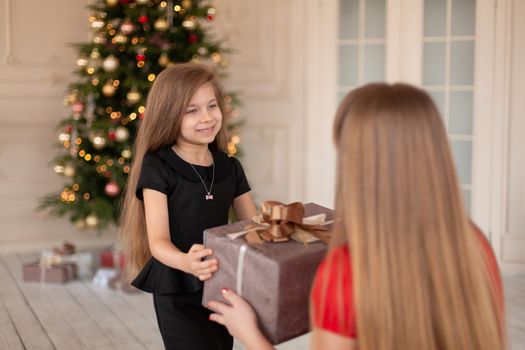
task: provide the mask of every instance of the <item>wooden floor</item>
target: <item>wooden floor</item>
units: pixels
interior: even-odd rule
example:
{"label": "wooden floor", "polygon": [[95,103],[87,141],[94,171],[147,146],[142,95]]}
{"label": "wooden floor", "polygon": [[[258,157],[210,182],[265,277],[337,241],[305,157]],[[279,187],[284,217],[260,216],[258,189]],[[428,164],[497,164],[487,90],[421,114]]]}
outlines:
{"label": "wooden floor", "polygon": [[[141,293],[129,294],[93,285],[89,280],[79,280],[62,285],[43,284],[22,282],[22,263],[33,259],[32,257],[13,255],[0,256],[0,350],[33,349],[65,349],[69,350],[84,349],[163,349],[157,326],[150,294]],[[525,276],[505,278],[506,301],[508,324],[508,331],[513,350],[525,350]],[[278,346],[278,350],[308,349],[309,344],[307,335]],[[243,349],[237,343],[234,349]]]}

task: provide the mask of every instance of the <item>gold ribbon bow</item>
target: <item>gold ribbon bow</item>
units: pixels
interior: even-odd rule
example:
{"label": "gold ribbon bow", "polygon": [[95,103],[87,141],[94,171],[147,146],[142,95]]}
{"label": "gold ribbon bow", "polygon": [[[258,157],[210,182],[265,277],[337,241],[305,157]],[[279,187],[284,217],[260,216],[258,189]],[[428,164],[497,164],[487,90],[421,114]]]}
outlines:
{"label": "gold ribbon bow", "polygon": [[[283,242],[288,241],[290,236],[306,244],[307,243],[318,239],[328,243],[329,237],[325,225],[330,224],[325,221],[325,214],[321,215],[314,219],[314,223],[307,223],[304,219],[304,205],[298,201],[287,205],[277,201],[263,201],[261,207],[261,213],[253,219],[255,223],[246,225],[243,232],[247,232],[245,238],[249,243],[256,244],[260,244],[265,241],[272,242]],[[312,235],[315,239],[311,240]]]}

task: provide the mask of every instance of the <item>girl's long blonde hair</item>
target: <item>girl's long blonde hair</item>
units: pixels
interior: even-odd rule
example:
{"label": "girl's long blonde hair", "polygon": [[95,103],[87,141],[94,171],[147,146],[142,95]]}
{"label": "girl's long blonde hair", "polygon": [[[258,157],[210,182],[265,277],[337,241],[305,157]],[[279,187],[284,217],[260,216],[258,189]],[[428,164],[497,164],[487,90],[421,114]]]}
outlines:
{"label": "girl's long blonde hair", "polygon": [[211,83],[214,87],[218,105],[223,114],[223,120],[221,128],[210,148],[224,150],[226,141],[226,117],[223,94],[214,72],[210,67],[201,64],[191,63],[184,63],[167,68],[158,75],[148,94],[145,115],[140,125],[134,145],[134,158],[128,180],[122,204],[119,236],[122,243],[125,259],[125,274],[128,280],[134,278],[151,256],[147,236],[144,208],[143,202],[136,198],[135,192],[141,169],[145,153],[154,152],[163,147],[175,144],[179,135],[182,118],[189,103],[196,90],[206,83]]}
{"label": "girl's long blonde hair", "polygon": [[352,91],[340,104],[334,124],[334,139],[338,151],[337,166],[336,211],[340,220],[334,229],[334,246],[346,242],[350,248],[358,347],[362,350],[380,350],[395,349],[412,350],[504,350],[505,342],[503,313],[487,269],[486,259],[478,238],[474,235],[465,210],[445,129],[439,114],[430,97],[420,89],[404,84],[370,84]]}

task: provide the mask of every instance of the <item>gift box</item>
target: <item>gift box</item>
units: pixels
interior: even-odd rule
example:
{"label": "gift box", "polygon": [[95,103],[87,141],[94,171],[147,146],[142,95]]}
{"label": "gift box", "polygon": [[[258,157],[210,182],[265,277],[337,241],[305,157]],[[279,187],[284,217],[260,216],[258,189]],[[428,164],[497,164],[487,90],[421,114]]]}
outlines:
{"label": "gift box", "polygon": [[101,267],[112,268],[121,268],[121,270],[124,266],[124,255],[118,250],[106,250],[100,253],[100,265]]}
{"label": "gift box", "polygon": [[56,263],[50,265],[42,264],[39,262],[35,262],[31,263],[23,264],[23,280],[26,281],[47,282],[52,283],[63,283],[75,279],[77,276],[77,268],[76,264],[64,262]]}
{"label": "gift box", "polygon": [[65,255],[61,256],[62,261],[65,262],[74,263],[77,267],[77,273],[78,277],[83,278],[89,277],[93,276],[93,257],[92,253],[88,252],[79,252],[69,255]]}
{"label": "gift box", "polygon": [[96,271],[95,275],[92,280],[92,283],[98,286],[104,287],[108,287],[111,280],[115,278],[119,273],[119,269],[113,268],[100,268]]}
{"label": "gift box", "polygon": [[[252,221],[242,221],[236,223],[205,230],[204,235],[204,246],[212,249],[219,262],[219,269],[212,277],[204,283],[203,299],[202,303],[205,307],[210,300],[223,301],[220,290],[225,287],[235,291],[250,303],[257,314],[262,332],[275,345],[303,334],[309,331],[309,293],[317,268],[327,251],[327,244],[321,241],[307,243],[290,239],[279,242],[265,242],[261,244],[248,243],[246,238],[241,236],[234,239],[238,232],[246,231]],[[304,216],[308,217],[318,214],[324,214],[326,218],[326,229],[330,229],[330,224],[333,217],[333,211],[313,203],[304,204]]]}

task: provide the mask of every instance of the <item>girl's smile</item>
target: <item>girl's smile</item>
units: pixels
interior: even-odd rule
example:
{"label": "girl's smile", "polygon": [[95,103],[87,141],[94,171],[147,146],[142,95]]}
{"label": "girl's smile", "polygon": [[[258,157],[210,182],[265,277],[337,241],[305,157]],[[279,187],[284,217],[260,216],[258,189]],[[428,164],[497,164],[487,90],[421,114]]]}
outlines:
{"label": "girl's smile", "polygon": [[196,132],[204,136],[207,136],[213,133],[214,133],[215,125],[214,126],[200,129],[195,130],[198,131]]}

